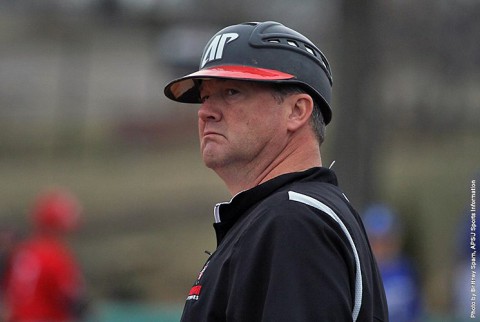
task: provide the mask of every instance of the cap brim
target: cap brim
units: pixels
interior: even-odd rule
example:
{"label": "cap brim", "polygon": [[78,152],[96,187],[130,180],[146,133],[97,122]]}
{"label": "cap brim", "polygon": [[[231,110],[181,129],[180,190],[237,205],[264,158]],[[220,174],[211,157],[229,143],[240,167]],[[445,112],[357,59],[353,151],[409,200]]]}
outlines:
{"label": "cap brim", "polygon": [[191,103],[200,103],[200,99],[197,86],[198,82],[195,82],[196,79],[202,79],[215,78],[260,81],[273,81],[294,79],[294,76],[280,71],[248,66],[217,66],[211,68],[203,69],[172,81],[165,87],[164,92],[167,97],[178,102]]}

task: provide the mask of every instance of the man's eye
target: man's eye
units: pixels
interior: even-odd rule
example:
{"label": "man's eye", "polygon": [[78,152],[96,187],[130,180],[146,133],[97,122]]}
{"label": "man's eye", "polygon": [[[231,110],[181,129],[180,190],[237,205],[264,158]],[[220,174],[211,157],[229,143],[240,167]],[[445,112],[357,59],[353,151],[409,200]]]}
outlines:
{"label": "man's eye", "polygon": [[235,89],[227,89],[226,91],[226,95],[229,96],[231,96],[239,93],[239,91]]}
{"label": "man's eye", "polygon": [[202,103],[203,103],[210,98],[209,97],[208,95],[204,95],[206,96],[201,96],[200,100],[201,102]]}

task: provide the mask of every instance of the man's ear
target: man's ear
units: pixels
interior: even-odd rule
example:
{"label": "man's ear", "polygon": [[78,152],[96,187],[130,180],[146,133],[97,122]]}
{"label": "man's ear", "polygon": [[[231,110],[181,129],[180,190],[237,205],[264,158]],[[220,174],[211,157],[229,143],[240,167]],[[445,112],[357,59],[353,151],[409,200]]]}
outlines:
{"label": "man's ear", "polygon": [[288,97],[289,101],[289,112],[287,124],[288,130],[293,131],[297,130],[303,126],[308,123],[313,110],[313,100],[311,96],[305,93],[300,94],[295,94]]}

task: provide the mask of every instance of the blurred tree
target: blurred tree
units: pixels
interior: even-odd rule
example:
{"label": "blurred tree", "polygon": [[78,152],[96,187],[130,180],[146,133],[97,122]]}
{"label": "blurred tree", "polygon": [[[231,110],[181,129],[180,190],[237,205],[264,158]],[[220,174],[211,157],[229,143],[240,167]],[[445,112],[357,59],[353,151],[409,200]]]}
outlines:
{"label": "blurred tree", "polygon": [[381,137],[378,113],[378,93],[374,89],[378,61],[377,40],[375,34],[375,16],[378,5],[376,1],[361,2],[343,1],[340,7],[340,22],[338,46],[337,52],[338,58],[336,77],[334,81],[336,95],[335,110],[335,138],[333,154],[336,162],[335,169],[339,177],[340,184],[353,203],[361,209],[367,201],[372,199],[377,185],[377,174],[374,170],[376,156],[379,150]]}

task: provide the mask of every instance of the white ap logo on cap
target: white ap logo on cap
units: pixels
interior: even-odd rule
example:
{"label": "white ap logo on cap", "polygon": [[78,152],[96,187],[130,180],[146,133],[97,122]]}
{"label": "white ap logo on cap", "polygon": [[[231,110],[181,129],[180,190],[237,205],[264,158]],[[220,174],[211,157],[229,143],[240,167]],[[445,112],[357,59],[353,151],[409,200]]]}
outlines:
{"label": "white ap logo on cap", "polygon": [[211,61],[223,59],[222,58],[225,45],[238,38],[240,36],[236,33],[226,33],[224,34],[218,35],[214,37],[206,49],[202,58],[201,64],[200,68],[204,68],[205,64]]}

